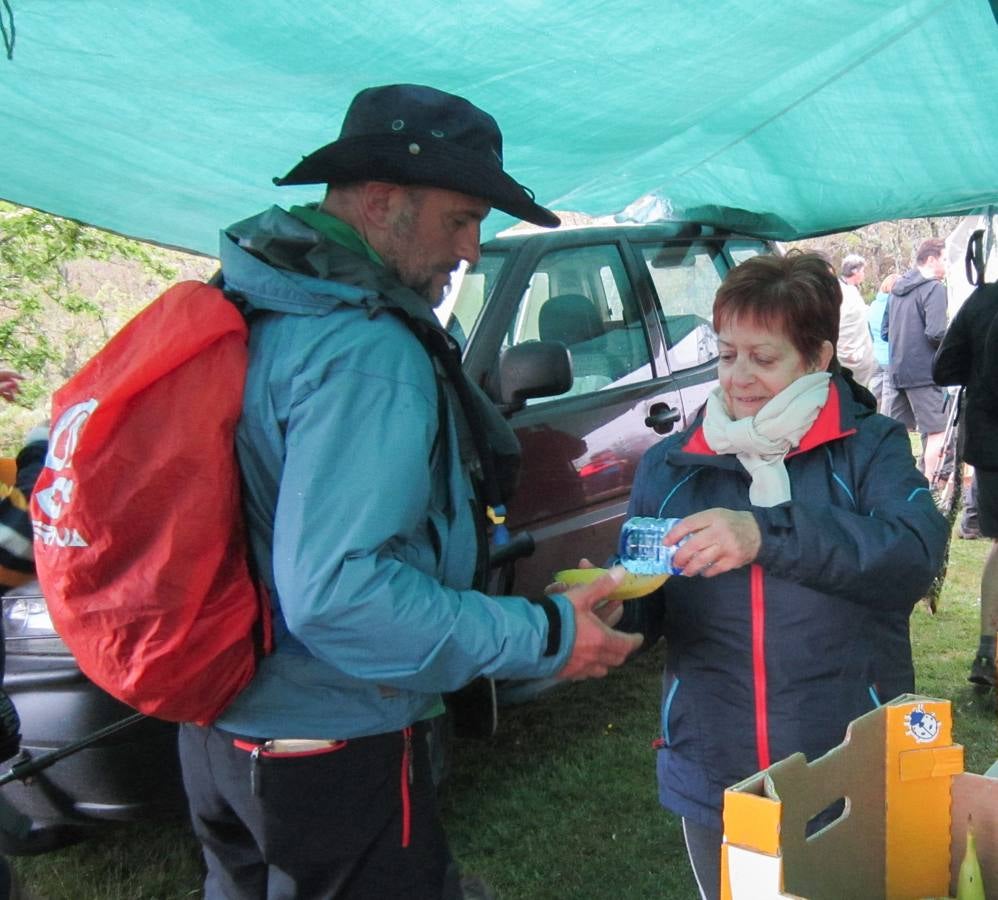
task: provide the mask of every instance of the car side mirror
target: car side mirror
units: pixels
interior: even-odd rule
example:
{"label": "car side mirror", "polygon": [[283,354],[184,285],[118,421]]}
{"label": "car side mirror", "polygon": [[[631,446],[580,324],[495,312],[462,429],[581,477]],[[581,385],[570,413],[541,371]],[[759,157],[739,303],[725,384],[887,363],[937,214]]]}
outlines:
{"label": "car side mirror", "polygon": [[527,399],[559,395],[569,390],[573,382],[573,372],[570,352],[564,343],[553,341],[528,341],[508,348],[501,353],[498,366],[500,407],[503,413],[508,414],[523,408]]}

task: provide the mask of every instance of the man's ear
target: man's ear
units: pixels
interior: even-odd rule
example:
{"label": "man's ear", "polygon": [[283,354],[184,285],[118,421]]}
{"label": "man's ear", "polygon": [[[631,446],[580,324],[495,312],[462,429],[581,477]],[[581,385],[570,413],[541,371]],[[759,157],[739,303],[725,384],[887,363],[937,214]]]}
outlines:
{"label": "man's ear", "polygon": [[361,214],[366,224],[377,230],[385,230],[394,222],[397,210],[403,199],[404,190],[401,186],[389,183],[376,181],[368,181],[361,186],[358,199]]}

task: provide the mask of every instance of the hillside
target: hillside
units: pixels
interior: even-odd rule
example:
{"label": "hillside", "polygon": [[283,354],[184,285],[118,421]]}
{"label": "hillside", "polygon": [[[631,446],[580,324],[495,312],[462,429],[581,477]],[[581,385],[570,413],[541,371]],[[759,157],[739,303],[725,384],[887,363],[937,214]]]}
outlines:
{"label": "hillside", "polygon": [[26,376],[17,404],[0,404],[0,455],[15,453],[27,431],[48,415],[50,395],[89,359],[129,319],[170,284],[183,279],[209,277],[218,265],[213,259],[144,244],[0,201],[0,367],[18,370]]}

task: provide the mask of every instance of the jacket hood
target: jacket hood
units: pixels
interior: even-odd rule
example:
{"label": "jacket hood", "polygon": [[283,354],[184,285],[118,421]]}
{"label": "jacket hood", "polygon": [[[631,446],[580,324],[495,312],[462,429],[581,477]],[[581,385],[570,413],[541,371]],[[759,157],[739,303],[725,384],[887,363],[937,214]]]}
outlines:
{"label": "jacket hood", "polygon": [[275,206],[260,214],[233,224],[220,233],[220,255],[225,289],[235,292],[249,309],[301,315],[321,315],[341,304],[372,308],[378,305],[378,291],[359,275],[365,261],[349,251],[336,245],[290,214]]}
{"label": "jacket hood", "polygon": [[892,293],[899,296],[903,296],[910,293],[923,284],[935,282],[937,279],[927,278],[916,269],[912,269],[897,279],[893,288]]}

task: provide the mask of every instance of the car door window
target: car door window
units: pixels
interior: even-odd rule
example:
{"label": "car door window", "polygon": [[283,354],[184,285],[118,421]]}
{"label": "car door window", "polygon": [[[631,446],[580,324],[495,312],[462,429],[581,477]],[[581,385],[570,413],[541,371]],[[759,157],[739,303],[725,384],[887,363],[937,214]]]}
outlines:
{"label": "car door window", "polygon": [[[573,368],[573,387],[561,397],[592,393],[652,377],[651,359],[643,317],[617,246],[609,244],[556,250],[545,254],[536,266],[508,328],[502,349],[529,341],[560,341],[570,350]],[[535,404],[560,399],[554,396],[530,401]]]}
{"label": "car door window", "polygon": [[640,246],[643,258],[654,285],[666,342],[666,355],[670,370],[674,373],[709,363],[718,357],[717,342],[712,323],[712,310],[714,298],[725,271],[725,264],[718,245],[704,242],[677,242]]}
{"label": "car door window", "polygon": [[435,311],[441,322],[456,339],[463,349],[485,306],[486,302],[510,256],[504,252],[484,253],[473,269],[462,263],[452,278],[440,305]]}

